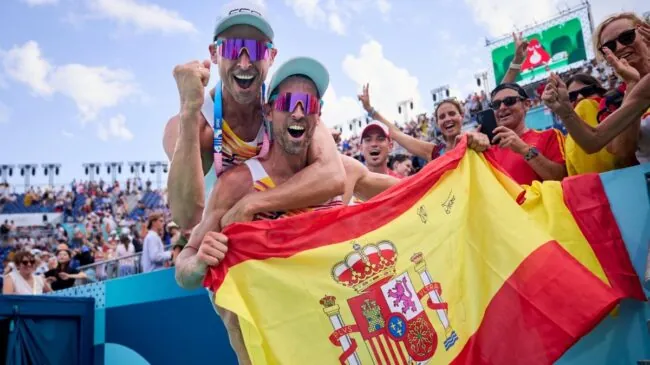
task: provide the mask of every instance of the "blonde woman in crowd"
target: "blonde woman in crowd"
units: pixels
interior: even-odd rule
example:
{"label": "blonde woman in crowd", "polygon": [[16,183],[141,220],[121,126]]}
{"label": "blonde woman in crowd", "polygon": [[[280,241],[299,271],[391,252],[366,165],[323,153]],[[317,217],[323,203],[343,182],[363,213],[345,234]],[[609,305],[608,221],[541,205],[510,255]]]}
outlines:
{"label": "blonde woman in crowd", "polygon": [[623,152],[642,163],[650,162],[650,25],[634,13],[621,13],[609,17],[598,26],[593,36],[595,52],[600,59],[604,58],[626,84],[625,96],[621,107],[596,126],[586,125],[575,112],[570,104],[568,89],[562,80],[557,75],[552,74],[543,95],[544,103],[557,114],[564,123],[569,133],[578,145],[588,153],[595,153],[599,151],[618,136],[620,146],[628,149]]}

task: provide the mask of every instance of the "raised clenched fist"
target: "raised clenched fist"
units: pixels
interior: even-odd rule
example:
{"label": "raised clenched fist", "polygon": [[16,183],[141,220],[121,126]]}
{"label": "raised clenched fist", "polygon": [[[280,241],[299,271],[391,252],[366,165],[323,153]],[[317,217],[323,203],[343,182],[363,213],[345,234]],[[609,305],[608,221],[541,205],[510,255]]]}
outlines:
{"label": "raised clenched fist", "polygon": [[558,114],[562,114],[570,111],[573,107],[570,101],[568,90],[566,85],[557,74],[551,73],[542,95],[542,99],[545,105],[555,113]]}
{"label": "raised clenched fist", "polygon": [[176,66],[172,72],[176,81],[179,92],[182,110],[190,112],[195,112],[200,110],[203,104],[204,98],[204,90],[209,81],[210,73],[210,68],[211,62],[207,60],[202,62],[194,61],[181,65]]}
{"label": "raised clenched fist", "polygon": [[208,232],[204,237],[198,249],[197,258],[201,263],[209,267],[218,265],[223,259],[227,251],[227,246],[228,238],[223,234],[216,232]]}

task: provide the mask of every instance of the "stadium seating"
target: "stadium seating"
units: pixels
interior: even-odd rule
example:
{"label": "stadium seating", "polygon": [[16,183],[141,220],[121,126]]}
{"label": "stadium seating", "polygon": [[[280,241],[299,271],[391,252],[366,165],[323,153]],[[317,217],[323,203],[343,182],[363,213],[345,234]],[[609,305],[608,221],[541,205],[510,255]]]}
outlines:
{"label": "stadium seating", "polygon": [[16,194],[16,200],[12,202],[6,204],[3,209],[0,213],[7,214],[35,213],[47,213],[54,212],[54,205],[46,204],[42,202],[32,204],[28,207],[24,205],[25,194]]}

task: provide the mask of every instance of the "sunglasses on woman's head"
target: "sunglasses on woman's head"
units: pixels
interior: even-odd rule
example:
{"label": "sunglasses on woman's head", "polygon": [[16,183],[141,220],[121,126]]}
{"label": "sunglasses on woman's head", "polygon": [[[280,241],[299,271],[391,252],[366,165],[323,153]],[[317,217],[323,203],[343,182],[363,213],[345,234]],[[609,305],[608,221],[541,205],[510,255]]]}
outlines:
{"label": "sunglasses on woman's head", "polygon": [[569,92],[569,100],[574,103],[577,99],[579,94],[586,98],[592,96],[597,93],[597,89],[594,85],[589,85],[577,90]]}
{"label": "sunglasses on woman's head", "polygon": [[22,264],[26,266],[28,265],[32,265],[36,263],[35,259],[32,259],[28,260],[22,260]]}
{"label": "sunglasses on woman's head", "polygon": [[601,45],[600,50],[604,55],[604,49],[607,48],[614,52],[617,50],[617,44],[619,43],[625,46],[628,46],[635,42],[636,36],[636,29],[631,29],[621,33],[614,39],[604,43]]}
{"label": "sunglasses on woman's head", "polygon": [[493,100],[490,105],[492,109],[496,110],[500,108],[502,104],[503,104],[508,107],[515,105],[518,101],[523,100],[523,98],[519,96],[510,96],[506,97],[501,100]]}

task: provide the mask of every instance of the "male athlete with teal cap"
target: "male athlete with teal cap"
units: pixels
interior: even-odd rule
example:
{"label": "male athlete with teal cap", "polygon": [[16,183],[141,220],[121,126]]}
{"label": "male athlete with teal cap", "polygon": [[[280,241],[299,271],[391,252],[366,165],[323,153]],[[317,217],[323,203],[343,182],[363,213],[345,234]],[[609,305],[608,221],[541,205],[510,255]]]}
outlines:
{"label": "male athlete with teal cap", "polygon": [[[262,112],[264,81],[277,53],[273,43],[274,37],[273,29],[258,9],[251,4],[229,5],[225,14],[217,22],[212,43],[209,47],[211,59],[202,62],[196,61],[177,66],[174,71],[181,102],[181,112],[170,119],[165,129],[163,144],[171,163],[168,181],[168,199],[174,221],[184,229],[191,229],[200,221],[207,196],[217,176],[253,157],[265,155],[270,149],[272,134]],[[335,145],[328,130],[323,124],[319,124],[314,132],[314,138],[308,152],[308,167],[274,189],[248,195],[233,205],[223,218],[224,225],[237,221],[251,220],[254,215],[264,212],[297,208],[319,203],[344,191],[345,172]],[[206,89],[212,64],[217,64],[220,81],[213,90]]]}
{"label": "male athlete with teal cap", "polygon": [[[202,220],[193,232],[188,243],[176,260],[176,279],[180,286],[189,289],[199,287],[209,266],[217,266],[227,253],[227,237],[220,233],[222,216],[234,204],[247,196],[261,192],[274,190],[308,167],[308,156],[315,132],[320,124],[321,99],[329,84],[329,75],[325,67],[319,62],[310,58],[300,57],[288,61],[279,67],[270,82],[265,114],[271,122],[274,140],[268,154],[262,158],[255,157],[225,172],[219,179],[211,194]],[[354,194],[369,199],[400,181],[388,175],[371,173],[359,162],[346,156],[342,156],[346,170],[346,186],[345,197],[333,195],[315,204],[305,205],[296,209],[261,212],[255,215],[254,220],[277,219],[317,210],[341,206]],[[248,324],[240,322],[235,314],[216,307],[228,331],[231,344],[237,354],[240,364],[248,364],[260,349],[254,344],[244,345],[241,328]]]}

